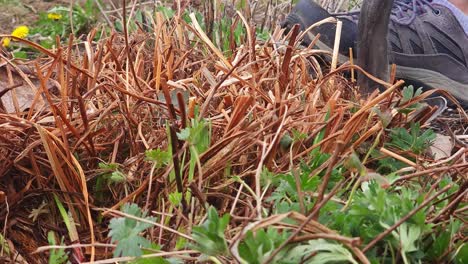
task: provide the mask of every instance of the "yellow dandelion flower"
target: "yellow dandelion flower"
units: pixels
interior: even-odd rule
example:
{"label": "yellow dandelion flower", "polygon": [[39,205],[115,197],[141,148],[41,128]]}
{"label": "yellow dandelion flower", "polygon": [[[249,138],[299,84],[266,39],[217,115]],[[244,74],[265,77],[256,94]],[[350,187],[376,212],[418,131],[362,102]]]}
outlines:
{"label": "yellow dandelion flower", "polygon": [[5,47],[9,47],[11,39],[10,41],[10,38],[4,38],[2,42],[2,45]]}
{"label": "yellow dandelion flower", "polygon": [[28,36],[29,32],[29,28],[26,26],[20,26],[16,28],[15,28],[11,34],[13,36],[19,38],[26,38]]}
{"label": "yellow dandelion flower", "polygon": [[54,20],[59,20],[63,17],[62,16],[61,14],[50,12],[52,13],[48,13],[47,17],[49,18],[47,19]]}

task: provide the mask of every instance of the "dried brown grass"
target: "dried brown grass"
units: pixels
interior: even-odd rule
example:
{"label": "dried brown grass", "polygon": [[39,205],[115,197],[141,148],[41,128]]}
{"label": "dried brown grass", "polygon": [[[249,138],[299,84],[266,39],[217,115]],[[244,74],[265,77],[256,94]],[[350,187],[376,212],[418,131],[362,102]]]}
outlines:
{"label": "dried brown grass", "polygon": [[[386,135],[385,128],[373,109],[378,108],[391,117],[390,127],[404,126],[410,122],[407,116],[394,110],[405,106],[388,107],[401,99],[399,89],[403,82],[390,83],[379,81],[388,89],[380,94],[375,93],[368,99],[360,97],[353,84],[341,75],[352,68],[359,71],[355,65],[343,65],[332,71],[319,65],[318,57],[323,51],[298,48],[297,29],[284,38],[277,28],[266,43],[259,43],[251,30],[243,46],[233,48],[231,56],[226,56],[216,47],[195,22],[188,24],[181,20],[167,20],[159,14],[153,22],[154,32],[138,31],[128,35],[115,33],[93,41],[96,31],[90,33],[86,41],[74,46],[71,38],[68,46],[60,46],[56,51],[48,51],[24,40],[17,40],[36,48],[45,55],[43,59],[26,62],[38,83],[34,98],[45,100],[46,106],[13,113],[0,113],[1,189],[9,201],[0,205],[0,219],[11,229],[20,229],[42,245],[46,244],[45,235],[39,231],[34,238],[30,230],[53,229],[66,237],[66,233],[52,206],[48,209],[52,219],[49,223],[32,221],[23,214],[39,206],[42,201],[52,201],[51,194],[56,193],[66,205],[78,227],[78,239],[67,243],[89,244],[73,250],[75,258],[110,258],[110,251],[96,242],[106,242],[106,222],[97,220],[104,209],[104,216],[121,215],[116,209],[125,202],[135,202],[161,216],[161,222],[154,227],[149,236],[165,246],[164,251],[173,251],[175,238],[181,236],[190,239],[190,228],[201,221],[205,213],[205,202],[214,205],[221,213],[230,212],[233,219],[230,227],[233,235],[248,221],[259,220],[253,229],[265,225],[276,225],[280,228],[293,228],[310,234],[325,233],[327,237],[345,243],[362,262],[365,258],[357,242],[350,238],[344,238],[327,229],[314,221],[324,203],[334,195],[326,195],[327,176],[323,179],[312,214],[288,214],[298,225],[286,227],[280,221],[284,216],[274,216],[261,220],[261,209],[269,206],[264,200],[266,194],[260,185],[260,173],[264,167],[274,173],[288,172],[301,161],[307,161],[311,150],[320,147],[322,152],[334,155],[319,168],[329,176],[331,169],[340,164],[364,143]],[[174,135],[194,118],[205,118],[212,123],[212,139],[209,149],[201,154],[193,182],[187,182],[188,166],[181,156],[188,155],[188,144],[177,140]],[[120,164],[119,169],[127,176],[125,184],[112,185],[105,199],[97,199],[94,184],[101,171],[98,166],[100,162]],[[426,171],[426,175],[437,177],[443,172],[467,176],[466,150],[449,161],[451,165],[440,171],[426,164],[432,160],[420,157],[417,164],[408,164],[408,171]],[[167,149],[170,144],[177,151],[171,166],[152,171],[152,164],[145,160],[145,150],[158,148]],[[169,213],[168,194],[178,190],[186,193],[189,189],[194,196],[188,204]],[[294,130],[309,135],[286,150],[281,146],[280,138]],[[227,167],[254,191],[249,193],[243,185],[225,173]],[[423,121],[433,109],[429,107],[411,119]],[[13,227],[13,219],[24,222],[33,228]],[[173,182],[169,176],[174,167],[182,173]],[[173,142],[168,141],[165,122],[169,124]],[[324,130],[324,140],[314,143],[314,138]],[[195,107],[200,108],[200,116],[194,117]],[[190,94],[189,102],[183,99],[182,93]],[[414,100],[419,101],[431,93],[426,93]],[[52,89],[48,85],[51,81],[56,85]],[[420,176],[415,172],[412,177]]]}

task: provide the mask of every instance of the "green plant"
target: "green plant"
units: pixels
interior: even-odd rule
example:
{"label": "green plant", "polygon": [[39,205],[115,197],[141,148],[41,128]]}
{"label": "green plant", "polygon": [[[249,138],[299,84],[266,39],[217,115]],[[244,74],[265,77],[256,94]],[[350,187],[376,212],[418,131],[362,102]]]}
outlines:
{"label": "green plant", "polygon": [[[296,185],[296,177],[291,174],[282,174],[276,175],[273,180],[273,184],[276,188],[274,190],[272,194],[267,200],[274,203],[275,213],[285,213],[291,211],[295,211],[300,212],[300,199],[297,187],[299,186],[301,192],[313,191],[316,190],[320,181],[319,177],[311,177],[303,170],[298,173],[300,182]],[[304,209],[310,209],[313,204],[313,197],[308,195],[304,197],[304,203],[307,207]]]}
{"label": "green plant", "polygon": [[242,38],[246,33],[245,29],[240,22],[233,26],[232,19],[227,17],[223,17],[222,19],[214,23],[213,38],[216,39],[219,44],[218,45],[222,50],[226,52],[231,50],[231,40],[236,47],[242,42]]}
{"label": "green plant", "polygon": [[106,180],[108,184],[125,182],[124,181],[126,180],[126,176],[119,170],[119,165],[115,163],[111,163],[107,164],[107,163],[100,162],[98,165],[100,169],[104,171],[100,176],[101,179]]}
{"label": "green plant", "polygon": [[127,178],[125,174],[119,170],[119,164],[113,163],[107,163],[101,162],[97,165],[102,172],[97,176],[95,181],[94,190],[96,194],[97,201],[103,201],[105,191],[109,189],[111,185],[122,183],[126,182]]}
{"label": "green plant", "polygon": [[303,263],[314,264],[337,263],[349,263],[356,264],[358,263],[354,258],[350,251],[343,246],[332,242],[329,242],[323,239],[318,239],[316,240],[310,240],[306,243],[302,245],[299,245],[290,250],[286,256],[284,256],[282,263]]}
{"label": "green plant", "polygon": [[[68,260],[68,256],[63,248],[59,248],[57,249],[51,249],[49,253],[49,264],[55,264],[70,263]],[[54,232],[49,230],[48,235],[48,239],[49,245],[57,245],[57,243]],[[63,237],[62,239],[59,245],[63,245]]]}
{"label": "green plant", "polygon": [[[264,260],[271,255],[271,254],[290,234],[290,232],[285,232],[279,233],[276,229],[272,228],[266,228],[266,230],[262,229],[259,230],[254,233],[249,230],[246,235],[244,239],[240,242],[239,247],[239,254],[242,259],[247,263],[252,264],[257,264],[263,263]],[[278,261],[284,257],[289,247],[287,247],[279,253],[275,258],[275,262],[278,263]]]}
{"label": "green plant", "polygon": [[[324,223],[344,235],[352,237],[360,237],[364,243],[368,243],[377,236],[405,216],[413,209],[422,203],[423,197],[418,194],[423,191],[421,186],[417,185],[410,187],[400,187],[392,189],[384,189],[375,181],[361,183],[361,190],[357,191],[349,207],[344,211],[332,211],[332,217],[328,218],[328,222]],[[447,235],[446,231],[452,238],[454,230],[458,230],[458,225],[454,223],[452,228],[444,229],[432,239],[428,239],[428,235],[434,236],[432,223],[426,223],[428,209],[424,209],[419,211],[408,220],[403,223],[390,235],[385,237],[379,242],[380,248],[385,248],[393,252],[400,252],[402,258],[404,263],[416,263],[425,259],[432,259],[433,262],[441,253],[441,250],[437,251],[433,251],[434,255],[427,254],[426,247],[440,247],[446,244],[439,240],[440,245],[434,245],[435,241]],[[391,257],[387,255],[379,257],[377,252],[368,252],[368,257],[376,259],[378,258],[387,259]],[[450,191],[451,193],[455,192],[456,188]]]}
{"label": "green plant", "polygon": [[[426,149],[432,144],[436,137],[436,135],[433,130],[429,129],[422,131],[419,123],[411,123],[409,129],[407,129],[400,127],[390,129],[389,140],[383,144],[386,147],[391,147],[404,152],[401,154],[410,160],[414,160],[414,156],[407,155],[407,153],[413,153],[417,155],[423,154]],[[377,160],[376,171],[383,174],[391,174],[407,166],[407,164],[388,156],[384,156],[380,151],[373,149],[370,153],[371,157]]]}
{"label": "green plant", "polygon": [[410,151],[416,154],[421,154],[432,144],[436,137],[436,135],[432,129],[428,129],[421,133],[420,123],[411,123],[409,131],[407,129],[398,127],[398,128],[391,129],[390,136],[390,142],[385,145],[387,145],[405,151]]}
{"label": "green plant", "polygon": [[407,166],[407,164],[393,158],[389,157],[383,157],[383,155],[378,151],[372,151],[372,155],[371,156],[378,159],[378,163],[377,170],[379,173],[386,174],[390,174],[398,170]]}
{"label": "green plant", "polygon": [[163,167],[169,164],[171,160],[171,155],[169,151],[164,151],[160,149],[150,149],[152,150],[147,150],[145,153],[145,157],[147,161],[150,161],[154,163],[156,169],[162,168]]}
{"label": "green plant", "polygon": [[[316,192],[321,182],[321,178],[325,175],[325,170],[318,171],[317,174],[311,174],[330,158],[330,154],[320,153],[319,149],[315,149],[311,155],[312,159],[307,163],[301,162],[298,169],[286,174],[279,174],[273,177],[270,176],[272,183],[276,188],[267,200],[275,203],[275,213],[285,213],[291,211],[295,211],[300,212],[301,197],[299,192],[307,194]],[[327,187],[328,191],[342,178],[343,172],[343,168],[339,166],[332,170],[330,181]],[[310,210],[314,203],[314,197],[310,195],[303,195],[302,200],[306,210]]]}
{"label": "green plant", "polygon": [[458,264],[468,263],[468,244],[466,243],[462,243],[459,247],[457,251],[457,254],[453,257],[455,263]]}
{"label": "green plant", "polygon": [[[170,259],[167,260],[161,257],[148,257],[146,258],[137,258],[137,259],[130,262],[132,264],[173,264],[180,263],[180,262]],[[149,247],[148,249],[142,249],[143,255],[154,253],[155,251],[159,251],[162,249],[159,245],[152,243]]]}
{"label": "green plant", "polygon": [[[404,104],[408,102],[414,98],[422,94],[423,91],[421,87],[416,90],[414,90],[414,86],[410,85],[409,86],[405,86],[402,90],[402,98],[401,103]],[[403,113],[408,113],[412,111],[421,107],[422,107],[422,103],[414,103],[403,109],[398,110]]]}
{"label": "green plant", "polygon": [[[245,41],[247,31],[239,18],[236,19],[226,15],[220,17],[220,18],[213,21],[207,21],[207,19],[201,12],[194,10],[184,10],[181,16],[186,23],[191,23],[191,19],[188,14],[193,11],[197,20],[201,28],[218,48],[226,54],[231,54],[233,48],[237,47]],[[171,19],[176,15],[175,11],[170,8],[163,6],[158,6],[155,11],[162,13],[166,19]],[[265,29],[262,30],[258,28],[254,32],[259,40],[266,41],[269,37],[269,32]],[[245,0],[244,3],[238,3],[238,9],[244,9],[246,5]],[[221,2],[219,12],[224,13],[225,5]],[[116,26],[118,30],[122,29],[121,23]],[[135,21],[140,22],[138,17],[136,16]],[[212,30],[208,30],[211,25]],[[131,24],[129,28],[132,28]]]}
{"label": "green plant", "polygon": [[77,35],[81,34],[87,31],[96,21],[97,15],[93,0],[88,0],[84,3],[83,7],[78,4],[74,4],[72,8],[61,6],[57,6],[44,13],[39,13],[39,19],[31,30],[31,34],[38,34],[42,37],[40,43],[43,47],[50,48],[55,44],[55,36],[59,36],[63,40],[68,39],[69,34],[73,32]]}
{"label": "green plant", "polygon": [[204,223],[199,226],[194,226],[192,232],[192,236],[195,242],[194,244],[190,244],[190,247],[197,250],[206,255],[212,257],[221,256],[229,254],[227,246],[227,242],[224,233],[229,223],[230,217],[227,213],[220,218],[219,217],[217,212],[214,207],[210,207],[208,211],[207,218]]}
{"label": "green plant", "polygon": [[76,222],[73,217],[70,211],[67,211],[63,205],[59,198],[55,193],[54,196],[53,196],[60,214],[66,226],[70,240],[73,241],[78,241],[79,237],[77,229]]}
{"label": "green plant", "polygon": [[201,165],[199,160],[199,156],[208,149],[211,141],[211,126],[209,122],[204,119],[197,121],[197,114],[191,121],[190,126],[189,126],[182,130],[177,134],[178,139],[186,141],[189,143],[190,154],[189,171],[188,177],[189,183],[193,179],[196,165],[197,167],[198,165],[199,173],[201,173]]}
{"label": "green plant", "polygon": [[[147,12],[146,12],[142,10],[136,10],[134,16],[131,20],[127,20],[127,30],[129,33],[134,32],[138,29],[140,25],[143,25],[147,31],[148,31],[152,30],[151,25],[149,25],[146,21],[146,17],[148,16]],[[114,23],[114,27],[117,32],[122,32],[124,31],[123,22],[121,19],[117,19]]]}
{"label": "green plant", "polygon": [[[115,257],[124,256],[134,256],[138,257],[143,254],[142,247],[151,247],[151,242],[139,234],[152,226],[152,224],[131,218],[124,217],[112,218],[109,225],[110,231],[108,235],[113,243],[118,243],[113,253]],[[138,205],[134,204],[124,204],[121,210],[124,213],[143,220],[154,222],[156,218],[146,216],[147,212],[142,212]]]}
{"label": "green plant", "polygon": [[3,235],[1,233],[0,236],[0,256],[6,256],[10,255],[11,251],[10,247],[7,241]]}
{"label": "green plant", "polygon": [[176,207],[180,205],[182,202],[183,196],[182,198],[182,193],[178,192],[174,192],[169,194],[169,201],[171,202],[172,206]]}
{"label": "green plant", "polygon": [[158,12],[162,13],[163,15],[166,19],[170,19],[173,18],[176,13],[172,8],[167,7],[163,5],[159,5],[161,6],[157,6],[155,11]]}

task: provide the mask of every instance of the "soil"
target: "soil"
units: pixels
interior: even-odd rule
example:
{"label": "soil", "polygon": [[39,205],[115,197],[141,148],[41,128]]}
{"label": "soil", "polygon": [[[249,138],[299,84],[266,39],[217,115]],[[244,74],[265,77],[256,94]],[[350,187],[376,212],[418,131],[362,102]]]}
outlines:
{"label": "soil", "polygon": [[[61,5],[66,6],[70,5],[70,0],[51,0],[47,1],[41,0],[0,0],[0,34],[10,34],[13,29],[18,26],[23,25],[29,26],[33,25],[38,18],[40,12],[44,12],[50,9],[55,6]],[[81,0],[79,1],[76,0],[72,2],[82,2]]]}

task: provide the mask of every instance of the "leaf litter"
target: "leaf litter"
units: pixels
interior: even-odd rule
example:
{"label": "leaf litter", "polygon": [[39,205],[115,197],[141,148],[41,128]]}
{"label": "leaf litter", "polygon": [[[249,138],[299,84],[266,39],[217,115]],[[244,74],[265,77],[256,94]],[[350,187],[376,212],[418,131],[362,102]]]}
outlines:
{"label": "leaf litter", "polygon": [[[382,93],[375,92],[368,98],[361,98],[355,84],[345,77],[351,71],[360,71],[359,67],[346,63],[333,70],[317,62],[330,57],[325,51],[299,48],[300,36],[297,30],[286,36],[277,27],[266,41],[257,40],[253,30],[247,30],[241,46],[231,40],[229,52],[221,51],[205,33],[194,15],[187,21],[177,17],[169,19],[158,13],[151,25],[154,30],[104,34],[93,30],[80,44],[59,46],[56,50],[46,50],[25,40],[17,39],[39,50],[44,55],[41,59],[19,62],[9,60],[3,51],[0,72],[9,76],[6,86],[12,89],[2,97],[3,109],[0,113],[0,186],[5,198],[0,208],[0,220],[5,224],[6,237],[15,244],[34,244],[35,248],[18,246],[14,250],[31,262],[31,256],[46,256],[47,247],[34,252],[40,246],[47,245],[47,233],[38,230],[52,230],[69,238],[60,214],[53,204],[53,197],[59,197],[69,212],[67,217],[75,224],[77,240],[64,242],[73,246],[71,255],[78,261],[101,259],[113,262],[108,226],[118,224],[119,208],[129,202],[149,210],[154,217],[144,223],[147,237],[163,246],[161,253],[169,252],[187,261],[195,261],[198,254],[178,248],[179,239],[192,240],[192,230],[199,230],[209,211],[208,205],[214,206],[219,214],[230,213],[230,223],[223,221],[229,246],[221,249],[232,253],[222,262],[239,261],[240,240],[250,232],[271,226],[279,230],[295,230],[294,234],[264,260],[270,259],[289,243],[318,239],[339,242],[330,246],[320,257],[326,259],[332,251],[340,252],[342,258],[368,263],[364,252],[369,249],[359,238],[344,236],[319,223],[320,212],[328,201],[342,201],[347,196],[337,196],[343,186],[381,177],[384,187],[409,184],[413,181],[426,181],[436,187],[444,175],[449,176],[462,187],[466,186],[468,171],[466,138],[451,129],[453,149],[439,161],[426,154],[415,155],[407,142],[387,145],[391,129],[410,129],[415,121],[429,127],[425,122],[436,109],[423,105],[418,109],[407,109],[432,94],[428,91],[408,100],[403,100],[401,81],[390,83],[379,80],[387,89]],[[311,193],[297,189],[303,208],[299,212],[275,213],[268,199],[274,188],[264,182],[263,173],[286,174],[312,162],[317,151],[330,157],[309,173],[312,178],[321,175],[317,190]],[[448,196],[449,202],[439,215],[428,215],[427,221],[438,222],[467,212],[454,210],[461,199],[467,201],[463,191]],[[374,171],[377,163],[387,158],[396,159],[400,164],[397,180],[387,179]],[[365,159],[350,164],[341,181],[330,187],[335,170],[356,153]],[[371,246],[394,230],[407,227],[398,223],[390,226],[372,241]],[[466,113],[460,112],[457,118],[460,127],[467,127]],[[32,105],[24,107],[9,103],[22,100],[23,93]],[[49,211],[31,218],[27,216],[38,208]],[[437,197],[429,193],[423,196],[426,205]],[[119,253],[128,250],[141,252],[137,247],[124,248],[120,244]],[[305,202],[309,196],[314,197],[312,207]],[[247,20],[237,13],[239,24]],[[355,178],[356,172],[370,177]],[[404,245],[406,250],[412,250],[412,243]],[[375,150],[380,150],[380,156],[370,155]],[[148,240],[136,237],[148,247]],[[19,92],[21,87],[26,87],[30,92]],[[438,188],[439,195],[449,188]],[[310,242],[314,249],[321,244]]]}

